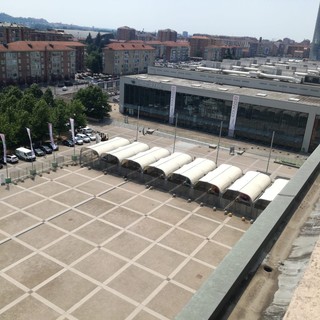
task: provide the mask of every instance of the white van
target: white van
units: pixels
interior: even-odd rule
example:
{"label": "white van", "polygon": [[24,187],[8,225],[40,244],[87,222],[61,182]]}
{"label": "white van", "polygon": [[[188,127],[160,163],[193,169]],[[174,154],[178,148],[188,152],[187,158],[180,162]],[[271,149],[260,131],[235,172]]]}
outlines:
{"label": "white van", "polygon": [[18,158],[25,161],[35,161],[36,159],[35,155],[34,155],[30,149],[22,147],[15,149],[15,153]]}

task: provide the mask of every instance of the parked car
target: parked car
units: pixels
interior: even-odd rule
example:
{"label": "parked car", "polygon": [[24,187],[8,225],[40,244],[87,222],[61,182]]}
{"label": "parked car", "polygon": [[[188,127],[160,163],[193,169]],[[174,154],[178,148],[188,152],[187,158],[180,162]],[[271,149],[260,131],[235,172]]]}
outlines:
{"label": "parked car", "polygon": [[48,141],[47,146],[53,150],[54,151],[58,151],[59,150],[59,146],[58,145],[54,143],[49,142]]}
{"label": "parked car", "polygon": [[90,139],[87,135],[80,133],[79,133],[75,136],[83,140],[83,142],[88,143],[90,143],[91,140]]}
{"label": "parked car", "polygon": [[0,163],[0,169],[4,168],[3,167],[3,164]]}
{"label": "parked car", "polygon": [[45,145],[41,145],[39,148],[45,152],[47,154],[52,154],[52,149]]}
{"label": "parked car", "polygon": [[7,153],[6,158],[7,163],[13,163],[11,164],[19,162],[19,160],[17,156],[13,154],[8,154]]}
{"label": "parked car", "polygon": [[67,140],[63,140],[62,144],[63,142],[63,145],[70,147],[73,147],[74,145],[74,141],[73,143],[72,139],[65,139]]}
{"label": "parked car", "polygon": [[62,91],[67,91],[69,89],[65,86],[63,86],[62,89]]}
{"label": "parked car", "polygon": [[89,127],[83,127],[85,128],[80,128],[79,131],[80,133],[85,134],[93,133],[93,129]]}
{"label": "parked car", "polygon": [[76,136],[75,139],[75,144],[79,145],[83,145],[83,140],[79,137]]}
{"label": "parked car", "polygon": [[96,139],[96,135],[93,133],[90,133],[86,134],[87,138],[88,136],[91,141],[95,141]]}
{"label": "parked car", "polygon": [[15,152],[17,157],[22,160],[27,161],[35,161],[36,159],[35,155],[34,155],[30,149],[24,147],[20,147],[15,150]]}
{"label": "parked car", "polygon": [[34,150],[34,154],[39,157],[44,156],[45,156],[45,152],[41,149],[39,148],[35,148]]}

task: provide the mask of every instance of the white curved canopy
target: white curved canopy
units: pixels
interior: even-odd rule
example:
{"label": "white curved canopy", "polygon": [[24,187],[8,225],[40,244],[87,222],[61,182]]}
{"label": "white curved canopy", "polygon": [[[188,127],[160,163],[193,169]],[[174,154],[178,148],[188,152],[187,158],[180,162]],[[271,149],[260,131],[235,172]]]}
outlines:
{"label": "white curved canopy", "polygon": [[102,156],[107,162],[120,163],[125,159],[132,156],[149,149],[149,147],[147,144],[139,142],[134,142],[130,144],[123,146],[120,147],[103,154]]}
{"label": "white curved canopy", "polygon": [[155,162],[162,158],[167,156],[171,154],[170,153],[167,149],[158,147],[154,147],[146,151],[142,152],[141,152],[131,157],[127,158],[122,161],[122,165],[126,167],[138,170],[138,169],[142,170],[147,166],[150,164]]}
{"label": "white curved canopy", "polygon": [[222,164],[217,168],[210,172],[200,179],[196,186],[199,186],[201,189],[208,190],[210,189],[210,191],[217,194],[222,193],[234,182],[242,176],[242,170],[238,167],[227,164]]}
{"label": "white curved canopy", "polygon": [[216,164],[212,161],[204,158],[196,158],[195,160],[190,163],[187,164],[182,167],[174,172],[173,173],[171,177],[173,181],[174,180],[182,182],[187,182],[192,185],[194,185],[199,179],[205,175],[210,171],[216,168]]}
{"label": "white curved canopy", "polygon": [[80,153],[82,154],[91,153],[97,154],[100,158],[102,154],[122,146],[130,144],[130,141],[127,139],[119,137],[115,137],[115,138],[92,145],[82,147]]}
{"label": "white curved canopy", "polygon": [[163,176],[167,177],[171,175],[174,171],[180,168],[184,165],[191,162],[192,161],[192,157],[190,155],[178,152],[174,152],[174,153],[153,163],[149,165],[145,168],[145,173],[149,174],[153,174],[159,176],[163,175]]}
{"label": "white curved canopy", "polygon": [[270,187],[268,187],[259,199],[259,200],[263,200],[271,202],[281,191],[289,181],[289,180],[281,178],[277,178]]}
{"label": "white curved canopy", "polygon": [[271,184],[271,178],[266,174],[254,171],[249,171],[229,187],[228,190],[232,190],[238,192],[241,199],[245,201],[251,202],[255,201],[260,194]]}

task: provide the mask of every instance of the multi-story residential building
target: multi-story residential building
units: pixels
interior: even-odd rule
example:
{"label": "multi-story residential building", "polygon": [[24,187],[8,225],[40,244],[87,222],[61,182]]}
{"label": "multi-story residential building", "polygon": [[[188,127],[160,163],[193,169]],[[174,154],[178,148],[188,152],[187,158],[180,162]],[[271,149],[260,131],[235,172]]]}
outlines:
{"label": "multi-story residential building", "polygon": [[7,23],[3,22],[5,23],[0,23],[0,43],[8,43],[18,41],[72,41],[73,39],[72,34],[67,33],[63,30],[45,30],[47,31],[39,30],[35,30],[18,24],[12,23]]}
{"label": "multi-story residential building", "polygon": [[25,40],[29,38],[29,33],[30,29],[18,24],[12,23],[1,22],[0,25],[0,43],[6,43]]}
{"label": "multi-story residential building", "polygon": [[136,74],[146,72],[148,67],[154,65],[155,57],[155,49],[147,44],[140,43],[113,43],[106,46],[103,50],[103,69],[104,73],[113,75]]}
{"label": "multi-story residential building", "polygon": [[39,82],[47,82],[65,80],[73,78],[77,70],[77,59],[84,59],[84,45],[76,42],[62,42],[58,41],[54,42],[36,41],[18,41],[0,45],[0,85],[13,84],[17,84]]}
{"label": "multi-story residential building", "polygon": [[169,29],[164,29],[166,30],[158,30],[157,37],[158,40],[162,42],[169,41],[177,41],[177,32],[173,30]]}
{"label": "multi-story residential building", "polygon": [[190,56],[193,57],[203,57],[205,48],[206,47],[212,44],[214,44],[212,39],[210,37],[206,36],[191,36],[193,37],[189,38],[190,48]]}
{"label": "multi-story residential building", "polygon": [[221,46],[213,45],[205,48],[204,53],[204,59],[207,60],[221,61],[224,59],[239,59],[243,57],[244,55],[244,48],[240,47],[232,46]]}
{"label": "multi-story residential building", "polygon": [[136,38],[136,30],[127,26],[122,26],[124,27],[119,27],[117,30],[117,40],[122,40],[126,41],[135,40]]}
{"label": "multi-story residential building", "polygon": [[162,43],[162,44],[164,48],[164,52],[163,59],[168,62],[174,62],[185,61],[189,60],[190,56],[190,46],[188,42],[186,41],[175,42],[173,41],[167,41]]}

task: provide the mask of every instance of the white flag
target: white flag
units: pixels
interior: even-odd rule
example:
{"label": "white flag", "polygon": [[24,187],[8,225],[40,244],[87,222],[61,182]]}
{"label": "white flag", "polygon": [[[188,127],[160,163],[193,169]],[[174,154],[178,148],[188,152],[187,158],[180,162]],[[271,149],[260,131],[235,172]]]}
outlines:
{"label": "white flag", "polygon": [[0,132],[1,141],[2,139],[3,149],[3,161],[6,165],[7,162],[6,157],[6,146],[5,135],[1,133]]}
{"label": "white flag", "polygon": [[55,148],[55,145],[53,137],[52,124],[50,123],[48,123],[49,133],[50,141],[53,147]]}
{"label": "white flag", "polygon": [[176,92],[176,86],[171,86],[171,91],[170,104],[169,119],[169,123],[172,124],[173,124],[175,109]]}
{"label": "white flag", "polygon": [[26,128],[29,138],[30,143],[30,147],[32,154],[33,158],[35,156],[33,148],[32,143],[31,133],[29,128]]}
{"label": "white flag", "polygon": [[240,97],[238,95],[234,95],[233,98],[232,106],[231,111],[229,126],[228,135],[229,137],[233,137],[235,128],[235,126],[237,115],[239,100]]}
{"label": "white flag", "polygon": [[75,138],[74,127],[74,119],[72,118],[70,118],[70,123],[72,138],[73,142],[75,142]]}

